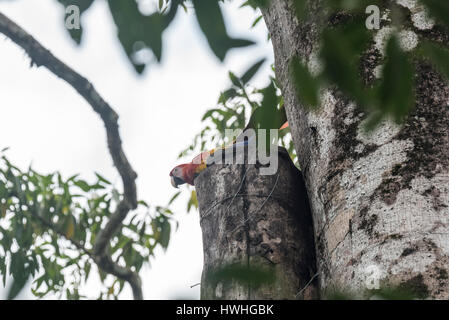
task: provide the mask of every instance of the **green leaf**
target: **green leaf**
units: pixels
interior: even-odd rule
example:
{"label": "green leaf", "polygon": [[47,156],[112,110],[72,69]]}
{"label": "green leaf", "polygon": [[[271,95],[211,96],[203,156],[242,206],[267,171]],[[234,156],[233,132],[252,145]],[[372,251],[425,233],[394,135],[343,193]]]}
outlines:
{"label": "green leaf", "polygon": [[330,8],[336,10],[342,10],[360,13],[365,14],[365,12],[366,8],[370,5],[376,5],[380,7],[383,4],[378,0],[327,0],[327,1],[326,5]]}
{"label": "green leaf", "polygon": [[109,185],[113,184],[98,173],[96,171],[95,174],[99,181],[100,181],[108,185]]}
{"label": "green leaf", "polygon": [[[90,8],[94,0],[58,0],[58,2],[64,5],[65,9],[70,5],[74,5],[78,6],[80,13],[80,18],[85,11]],[[82,39],[83,29],[80,20],[80,27],[79,29],[73,28],[75,29],[67,29],[68,32],[71,37],[78,45],[80,44]],[[69,15],[69,14],[65,13],[64,21],[66,21]]]}
{"label": "green leaf", "polygon": [[429,42],[425,42],[421,44],[420,51],[421,54],[429,59],[438,70],[440,72],[444,75],[449,79],[449,50],[442,47]]}
{"label": "green leaf", "polygon": [[46,273],[43,274],[43,275],[33,281],[33,284],[35,284],[35,290],[38,290],[46,279],[47,277]]}
{"label": "green leaf", "polygon": [[209,109],[209,110],[205,112],[201,120],[201,121],[205,121],[206,119],[211,118],[213,113],[217,110],[219,109]]}
{"label": "green leaf", "polygon": [[262,65],[263,65],[266,60],[267,59],[263,58],[250,67],[243,75],[241,78],[241,80],[243,84],[247,84],[254,76],[258,71]]}
{"label": "green leaf", "polygon": [[7,258],[3,257],[0,257],[0,275],[2,275],[2,277],[3,287],[4,287],[6,283],[7,267],[5,260]]}
{"label": "green leaf", "polygon": [[385,117],[385,112],[379,110],[375,110],[369,114],[365,122],[364,123],[363,129],[365,132],[369,132],[375,129]]}
{"label": "green leaf", "polygon": [[398,38],[394,36],[390,38],[390,39],[387,45],[386,55],[388,56],[387,61],[383,70],[383,80],[379,88],[380,102],[380,108],[385,112],[392,115],[394,119],[397,123],[402,123],[414,105],[413,81],[414,69],[406,53],[401,50]]}
{"label": "green leaf", "polygon": [[149,204],[145,201],[144,200],[140,200],[139,199],[138,204],[143,206],[147,208],[149,208]]}
{"label": "green leaf", "polygon": [[80,174],[76,174],[74,175],[70,177],[69,177],[67,181],[69,182],[70,181],[74,181],[79,175]]}
{"label": "green leaf", "polygon": [[195,190],[192,190],[190,198],[187,205],[187,212],[191,212],[190,211],[192,207],[198,208],[198,203],[197,196]]}
{"label": "green leaf", "polygon": [[[237,96],[238,95],[237,91],[233,88],[231,88],[221,93],[219,98],[218,103],[225,103],[229,100]],[[203,119],[208,118],[205,116],[203,116]]]}
{"label": "green leaf", "polygon": [[234,281],[242,285],[248,285],[254,288],[257,288],[263,285],[269,285],[275,283],[276,279],[276,276],[274,268],[260,265],[252,265],[248,266],[245,264],[233,263],[206,271],[206,280],[214,284],[222,282],[227,283]]}
{"label": "green leaf", "polygon": [[312,76],[309,71],[307,67],[302,64],[297,57],[294,57],[290,64],[290,69],[293,82],[296,88],[296,93],[299,99],[305,106],[313,109],[318,107],[319,101],[319,81]]}
{"label": "green leaf", "polygon": [[307,16],[307,9],[306,0],[294,0],[293,2],[295,9],[297,17],[302,20],[303,18],[304,20]]}
{"label": "green leaf", "polygon": [[171,226],[170,224],[166,219],[163,224],[161,226],[161,234],[159,242],[164,249],[167,249],[169,243],[171,231]]}
{"label": "green leaf", "polygon": [[171,198],[168,203],[168,205],[171,205],[178,197],[181,193],[181,191],[179,191],[175,193]]}
{"label": "green leaf", "polygon": [[371,294],[386,300],[423,300],[428,298],[427,290],[423,290],[423,288],[414,282],[410,281],[411,282],[404,282],[398,285],[393,285],[382,287],[376,290],[370,290]]}
{"label": "green leaf", "polygon": [[16,298],[18,294],[22,291],[26,284],[29,276],[28,273],[23,272],[25,273],[18,275],[14,276],[13,282],[9,289],[7,296],[7,300],[12,300]]}
{"label": "green leaf", "polygon": [[269,153],[273,144],[277,145],[278,141],[274,141],[271,137],[269,129],[279,129],[282,124],[286,121],[285,111],[284,108],[278,108],[279,103],[279,99],[276,93],[276,89],[272,80],[269,86],[260,91],[263,95],[263,99],[260,107],[256,108],[253,112],[245,129],[266,129],[265,141],[259,141],[259,137],[257,134],[257,147],[261,146],[261,142],[268,153]]}
{"label": "green leaf", "polygon": [[242,84],[240,80],[233,72],[229,71],[229,73],[228,74],[230,79],[234,86],[238,87],[242,87]]}
{"label": "green leaf", "polygon": [[262,8],[267,8],[271,0],[249,0],[245,2],[239,7],[250,6],[255,9],[259,7]]}
{"label": "green leaf", "polygon": [[64,227],[64,233],[67,239],[71,239],[74,236],[75,232],[76,222],[74,217],[72,216],[68,216],[66,219],[66,221]]}
{"label": "green leaf", "polygon": [[219,60],[223,61],[228,51],[233,48],[248,46],[254,44],[253,41],[242,39],[235,39],[228,36],[225,25],[222,13],[217,0],[192,0],[195,10],[197,20],[201,29],[207,40],[210,47]]}
{"label": "green leaf", "polygon": [[91,190],[91,188],[89,184],[87,182],[83,180],[78,180],[74,181],[74,184],[79,187],[79,188],[85,192],[87,192]]}
{"label": "green leaf", "polygon": [[85,266],[84,267],[84,281],[87,281],[89,277],[91,269],[91,265],[92,266],[90,262],[86,262]]}
{"label": "green leaf", "polygon": [[255,129],[278,129],[283,123],[283,110],[278,109],[278,97],[276,93],[276,89],[272,81],[268,86],[260,91],[263,95],[263,99],[260,107],[255,110],[251,116],[247,127]]}
{"label": "green leaf", "polygon": [[6,202],[5,204],[1,204],[0,207],[0,218],[4,218],[6,215],[7,211],[7,207]]}
{"label": "green leaf", "polygon": [[100,269],[98,269],[99,274],[101,282],[104,284],[104,282],[108,274]]}
{"label": "green leaf", "polygon": [[368,106],[370,101],[368,94],[364,91],[361,80],[359,76],[359,63],[361,55],[367,44],[369,37],[363,21],[356,19],[352,22],[347,24],[343,27],[325,30],[322,35],[323,43],[323,47],[320,54],[326,66],[325,71],[325,76],[347,94],[350,98],[354,99],[363,106]]}
{"label": "green leaf", "polygon": [[253,28],[260,22],[263,17],[262,15],[261,15],[257,17],[253,22],[251,26],[251,28]]}
{"label": "green leaf", "polygon": [[449,26],[449,2],[446,0],[420,0],[429,10],[430,14],[441,22]]}
{"label": "green leaf", "polygon": [[135,61],[135,55],[139,50],[147,48],[153,52],[157,60],[160,61],[162,56],[162,33],[168,26],[175,17],[180,0],[172,0],[170,8],[167,14],[156,12],[148,16],[144,15],[140,12],[136,1],[126,1],[108,0],[109,7],[118,30],[118,37],[130,61],[133,65],[135,69],[139,74],[143,72],[146,66],[149,61]]}

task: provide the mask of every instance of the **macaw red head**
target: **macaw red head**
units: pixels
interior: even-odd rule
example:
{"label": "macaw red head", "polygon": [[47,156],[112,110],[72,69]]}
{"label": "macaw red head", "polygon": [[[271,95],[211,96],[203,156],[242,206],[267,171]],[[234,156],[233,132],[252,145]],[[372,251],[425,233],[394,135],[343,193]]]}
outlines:
{"label": "macaw red head", "polygon": [[198,166],[198,164],[189,163],[187,164],[181,164],[173,168],[170,173],[171,180],[171,184],[176,188],[180,185],[187,183],[191,185],[194,185],[194,180],[196,173],[196,169]]}
{"label": "macaw red head", "polygon": [[203,152],[195,157],[191,163],[181,164],[172,169],[170,173],[171,180],[171,184],[176,188],[180,185],[187,183],[194,186],[194,180],[197,175],[203,170],[207,167],[206,160],[214,150],[210,150],[212,151],[207,151]]}

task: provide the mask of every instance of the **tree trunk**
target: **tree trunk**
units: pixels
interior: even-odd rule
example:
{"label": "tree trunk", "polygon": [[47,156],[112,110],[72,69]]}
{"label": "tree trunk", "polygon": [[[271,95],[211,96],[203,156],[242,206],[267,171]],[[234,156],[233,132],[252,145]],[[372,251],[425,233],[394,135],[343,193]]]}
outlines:
{"label": "tree trunk", "polygon": [[[313,65],[319,30],[323,24],[313,20],[313,13],[320,10],[320,1],[312,1],[312,22],[298,23],[290,0],[273,0],[263,14],[271,36],[275,55],[276,76],[282,88],[289,123],[308,192],[314,223],[317,261],[321,292],[335,288],[353,290],[359,292],[379,286],[396,285],[411,290],[420,297],[449,298],[449,206],[449,88],[446,82],[427,65],[423,63],[417,64],[416,85],[416,107],[403,127],[397,127],[387,121],[369,135],[364,134],[360,127],[366,115],[336,90],[329,89],[322,96],[322,109],[315,113],[307,111],[298,102],[287,68],[289,59],[298,53],[309,65]],[[447,35],[442,34],[437,27],[415,23],[408,28],[420,36],[430,37],[447,45]],[[365,73],[372,77],[379,52],[374,47],[363,60],[366,65]]]}
{"label": "tree trunk", "polygon": [[[201,299],[309,299],[316,296],[315,263],[312,222],[305,188],[301,172],[294,166],[285,149],[280,153],[278,170],[275,175],[260,175],[258,164],[227,165],[215,164],[204,171],[195,179],[203,235],[204,265],[201,286]],[[276,282],[259,286],[235,281],[233,274],[222,282],[212,276],[233,263],[249,269],[255,267],[273,271]]]}

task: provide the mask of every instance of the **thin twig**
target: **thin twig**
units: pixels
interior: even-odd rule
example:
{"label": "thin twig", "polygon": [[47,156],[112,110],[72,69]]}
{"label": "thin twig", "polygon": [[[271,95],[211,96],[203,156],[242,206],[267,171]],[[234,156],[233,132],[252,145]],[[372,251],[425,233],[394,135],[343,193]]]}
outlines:
{"label": "thin twig", "polygon": [[253,216],[257,214],[264,206],[268,200],[269,199],[270,199],[277,185],[279,178],[279,173],[278,171],[276,178],[276,180],[269,194],[265,199],[260,207],[253,213],[248,214],[248,218],[247,218],[238,226],[229,232],[229,234],[231,234],[236,230],[244,226],[245,226],[245,224],[253,218]]}
{"label": "thin twig", "polygon": [[[239,193],[241,194],[236,194],[232,196],[224,197],[226,198],[217,201],[212,204],[206,211],[207,214],[203,215],[200,220],[202,221],[205,218],[211,215],[212,212],[210,211],[213,209],[217,206],[223,203],[236,197],[249,197],[266,198],[270,196],[266,194],[255,194],[243,193]],[[270,197],[274,198],[273,196]]]}
{"label": "thin twig", "polygon": [[238,195],[239,197],[239,193],[243,185],[246,178],[247,173],[249,169],[249,167],[247,167],[245,171],[244,175],[241,180],[240,184],[237,190],[232,197],[229,197],[217,202],[211,206],[201,218],[200,220],[202,221],[203,219],[207,217],[212,213],[211,211],[215,206],[228,200],[231,199],[231,200],[227,207],[227,212],[229,212],[230,207],[233,202]]}
{"label": "thin twig", "polygon": [[295,295],[295,299],[296,298],[309,286],[318,275],[318,271],[317,273],[315,273],[305,286]]}
{"label": "thin twig", "polygon": [[243,186],[244,182],[246,178],[247,172],[248,172],[250,167],[248,166],[247,166],[237,191],[236,192],[227,207],[227,212],[229,212],[229,209],[237,195],[238,195]]}
{"label": "thin twig", "polygon": [[91,252],[83,245],[79,242],[75,240],[70,238],[64,233],[59,230],[58,229],[54,224],[48,221],[42,217],[37,215],[33,213],[30,213],[32,217],[37,219],[38,220],[49,229],[56,233],[57,234],[63,237],[79,250],[82,251],[87,255],[92,258],[93,257]]}
{"label": "thin twig", "polygon": [[123,184],[124,197],[118,205],[116,211],[112,213],[107,224],[98,234],[92,252],[96,262],[101,269],[129,282],[132,288],[135,299],[143,299],[140,279],[137,273],[115,264],[109,256],[107,250],[110,240],[119,229],[128,212],[137,207],[137,196],[135,180],[137,175],[131,166],[122,148],[122,143],[119,132],[118,115],[100,95],[89,81],[57,58],[47,49],[23,29],[0,12],[0,33],[4,34],[15,43],[24,49],[31,59],[31,65],[44,66],[55,75],[64,80],[76,90],[90,105],[95,112],[101,117],[106,129],[108,148],[114,164],[120,174]]}

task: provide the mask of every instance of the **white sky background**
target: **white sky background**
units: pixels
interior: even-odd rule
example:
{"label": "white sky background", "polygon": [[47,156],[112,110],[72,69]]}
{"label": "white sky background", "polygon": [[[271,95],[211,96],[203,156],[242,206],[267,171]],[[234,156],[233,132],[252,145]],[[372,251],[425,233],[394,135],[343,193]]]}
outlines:
{"label": "white sky background", "polygon": [[[115,35],[115,27],[104,0],[96,0],[83,17],[84,37],[81,47],[76,46],[63,28],[64,8],[54,0],[16,0],[0,2],[0,11],[27,30],[54,54],[90,80],[99,92],[119,114],[121,134],[126,154],[139,176],[137,181],[138,197],[153,205],[165,205],[174,192],[167,173],[178,163],[177,154],[191,143],[193,136],[202,128],[201,117],[206,110],[215,106],[220,91],[229,87],[227,71],[232,70],[239,75],[261,57],[267,56],[269,60],[251,83],[259,87],[267,83],[273,58],[271,44],[266,41],[267,32],[262,20],[255,29],[249,29],[257,13],[250,8],[239,9],[244,0],[228,2],[224,5],[228,31],[233,36],[254,39],[257,45],[244,49],[234,49],[229,52],[223,64],[212,54],[195,20],[193,10],[186,14],[181,8],[176,18],[164,35],[164,50],[161,64],[150,65],[141,77],[134,72]],[[108,153],[103,124],[87,103],[68,85],[43,68],[29,68],[29,59],[20,48],[0,34],[0,150],[8,146],[12,148],[6,154],[13,163],[24,169],[31,163],[36,170],[42,173],[60,171],[66,177],[79,172],[86,179],[94,179],[94,171],[98,172],[121,187],[121,182]],[[186,202],[189,191],[184,186],[183,195],[173,206],[180,226],[177,232],[173,232],[167,252],[158,249],[150,267],[144,267],[141,273],[145,299],[199,298],[200,287],[189,288],[200,281],[203,259],[198,212],[186,213]],[[91,278],[83,293],[93,298],[99,293],[98,281]],[[132,298],[130,287],[125,286],[121,299]],[[5,298],[6,291],[0,287],[0,299]],[[34,298],[30,293],[23,293],[20,298]]]}

